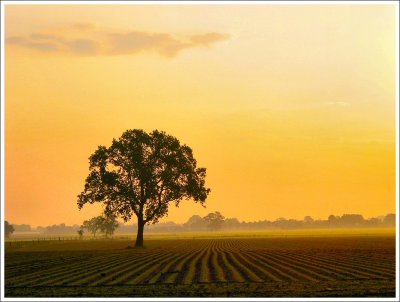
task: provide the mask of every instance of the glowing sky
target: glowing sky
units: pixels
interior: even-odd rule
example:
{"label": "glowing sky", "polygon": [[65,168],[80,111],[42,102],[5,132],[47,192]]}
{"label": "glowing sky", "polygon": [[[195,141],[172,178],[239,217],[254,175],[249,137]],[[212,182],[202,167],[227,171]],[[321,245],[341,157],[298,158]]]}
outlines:
{"label": "glowing sky", "polygon": [[87,205],[79,212],[75,197],[82,191],[88,171],[88,157],[101,144],[107,146],[127,129],[164,130],[192,148],[199,165],[207,168],[207,184],[212,190],[205,209],[191,202],[183,202],[179,209],[172,207],[166,221],[184,222],[193,214],[203,215],[217,210],[226,216],[248,221],[281,217],[301,219],[306,215],[326,219],[329,214],[359,213],[369,217],[395,212],[395,127],[396,5],[267,5],[5,5],[5,218],[12,223],[27,223],[35,226],[59,223],[76,224],[100,213],[100,207]]}

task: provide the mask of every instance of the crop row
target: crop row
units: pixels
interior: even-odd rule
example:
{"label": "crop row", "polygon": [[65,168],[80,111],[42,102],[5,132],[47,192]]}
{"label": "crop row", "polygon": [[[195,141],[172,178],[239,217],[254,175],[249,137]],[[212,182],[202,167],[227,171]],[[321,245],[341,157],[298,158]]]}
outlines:
{"label": "crop row", "polygon": [[323,249],[310,251],[306,249],[285,249],[251,248],[251,240],[233,239],[203,240],[183,241],[178,244],[154,247],[147,250],[127,249],[93,252],[63,254],[59,252],[47,253],[47,262],[41,253],[29,253],[8,255],[5,272],[6,286],[23,286],[104,285],[143,284],[179,284],[227,282],[253,282],[339,280],[364,279],[395,279],[395,256],[390,250],[353,250]]}

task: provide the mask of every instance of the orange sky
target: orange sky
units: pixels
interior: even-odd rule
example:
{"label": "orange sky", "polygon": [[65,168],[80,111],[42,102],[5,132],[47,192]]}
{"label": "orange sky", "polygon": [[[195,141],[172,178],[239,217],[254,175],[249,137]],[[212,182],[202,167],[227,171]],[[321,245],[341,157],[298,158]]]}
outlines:
{"label": "orange sky", "polygon": [[226,216],[249,221],[282,217],[301,219],[306,215],[326,219],[329,214],[359,213],[369,217],[395,212],[395,127],[396,5],[62,5],[5,5],[5,218],[15,224],[47,225],[56,223],[77,224],[100,213],[100,206],[87,205],[79,212],[75,197],[82,191],[88,171],[88,157],[101,144],[107,146],[127,129],[164,130],[192,148],[199,165],[207,168],[207,185],[213,189],[204,208],[191,202],[183,202],[178,210],[172,207],[166,221],[184,222],[193,214],[203,215],[217,210]]}

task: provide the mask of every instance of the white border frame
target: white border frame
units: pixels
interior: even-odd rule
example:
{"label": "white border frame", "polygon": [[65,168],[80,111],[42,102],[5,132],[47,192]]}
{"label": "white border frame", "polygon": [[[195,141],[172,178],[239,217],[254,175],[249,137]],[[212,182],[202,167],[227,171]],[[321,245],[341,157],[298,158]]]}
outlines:
{"label": "white border frame", "polygon": [[[214,301],[344,301],[399,301],[399,216],[399,123],[399,2],[395,1],[133,1],[25,1],[2,1],[1,4],[1,175],[1,224],[0,229],[1,245],[0,249],[1,255],[1,276],[0,301],[111,301],[203,301],[207,300]],[[5,49],[4,45],[5,29],[5,5],[39,5],[41,4],[50,5],[48,4],[59,5],[65,4],[74,5],[93,5],[97,4],[106,5],[186,5],[227,5],[231,4],[250,5],[314,5],[323,4],[338,5],[343,4],[350,5],[392,5],[396,7],[396,105],[396,298],[177,298],[73,298],[5,298],[4,293],[4,235],[3,228],[4,224],[5,182],[4,174],[5,154],[5,95],[4,91],[5,87],[5,75],[4,71],[5,65]]]}

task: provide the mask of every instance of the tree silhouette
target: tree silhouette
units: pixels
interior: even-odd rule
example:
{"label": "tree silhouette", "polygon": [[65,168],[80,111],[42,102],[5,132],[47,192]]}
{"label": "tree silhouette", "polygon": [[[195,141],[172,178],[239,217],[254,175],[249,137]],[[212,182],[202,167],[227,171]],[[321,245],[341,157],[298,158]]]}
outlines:
{"label": "tree silhouette", "polygon": [[190,217],[186,223],[184,223],[184,227],[190,230],[199,230],[206,226],[206,223],[202,217],[198,215],[194,215]]}
{"label": "tree silhouette", "polygon": [[80,241],[82,239],[84,232],[83,227],[82,227],[77,231]]}
{"label": "tree silhouette", "polygon": [[365,221],[362,215],[358,214],[345,214],[341,216],[340,220],[340,224],[346,226],[362,226]]}
{"label": "tree silhouette", "polygon": [[392,213],[389,213],[391,214],[388,214],[384,217],[383,221],[384,225],[392,226],[396,226],[396,215]]}
{"label": "tree silhouette", "polygon": [[314,221],[314,219],[310,216],[305,216],[303,222],[304,220],[304,223],[308,224],[312,224]]}
{"label": "tree silhouette", "polygon": [[224,222],[225,217],[219,212],[217,211],[213,213],[210,213],[206,216],[203,219],[208,223],[208,227],[212,230],[217,230],[221,229],[225,221]]}
{"label": "tree silhouette", "polygon": [[96,216],[98,217],[94,217],[89,220],[85,220],[83,223],[82,227],[83,229],[87,229],[91,234],[92,232],[93,237],[97,237],[96,236],[97,231],[101,230],[102,225],[103,221],[102,222],[103,218],[102,216]]}
{"label": "tree silhouette", "polygon": [[236,218],[226,218],[224,222],[224,227],[228,229],[240,228],[241,225],[238,219]]}
{"label": "tree silhouette", "polygon": [[5,238],[9,238],[10,236],[14,231],[15,230],[12,224],[11,224],[7,221],[5,221],[4,224],[4,232]]}
{"label": "tree silhouette", "polygon": [[122,217],[127,222],[133,215],[137,216],[138,227],[135,247],[143,246],[143,231],[146,223],[155,223],[168,213],[168,206],[173,201],[177,207],[183,199],[191,199],[203,205],[210,191],[205,185],[206,169],[196,167],[197,163],[193,156],[191,148],[185,145],[181,145],[178,139],[163,132],[156,130],[148,134],[144,130],[126,130],[118,140],[114,139],[110,147],[100,146],[90,157],[90,172],[86,180],[84,191],[78,197],[78,205],[80,209],[87,203],[102,202],[105,206],[105,213]]}
{"label": "tree silhouette", "polygon": [[103,216],[101,221],[100,228],[101,232],[105,233],[106,237],[110,236],[108,235],[113,235],[114,231],[118,228],[119,225],[117,221],[115,216]]}

